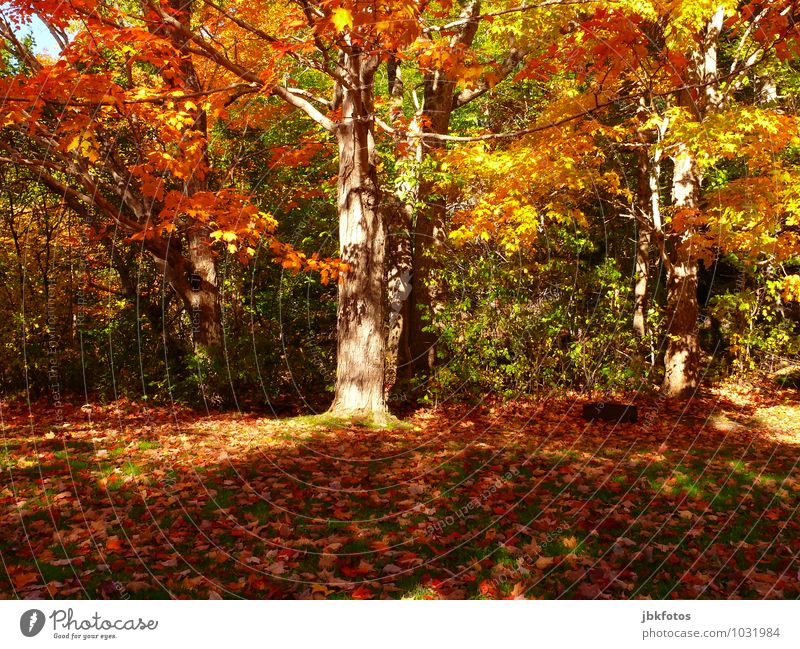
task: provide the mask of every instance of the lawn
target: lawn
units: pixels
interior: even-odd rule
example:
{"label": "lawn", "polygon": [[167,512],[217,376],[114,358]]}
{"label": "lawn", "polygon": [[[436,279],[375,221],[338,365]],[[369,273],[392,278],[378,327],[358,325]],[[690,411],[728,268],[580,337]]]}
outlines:
{"label": "lawn", "polygon": [[798,522],[800,402],[792,390],[738,391],[729,388],[709,391],[686,406],[653,398],[637,400],[640,421],[634,424],[587,422],[579,417],[584,398],[560,398],[419,410],[405,417],[407,427],[383,430],[306,418],[277,419],[254,413],[197,414],[187,409],[149,408],[131,401],[82,409],[66,406],[61,413],[43,404],[3,405],[0,450],[0,597],[45,598],[703,598],[795,598],[800,596]]}

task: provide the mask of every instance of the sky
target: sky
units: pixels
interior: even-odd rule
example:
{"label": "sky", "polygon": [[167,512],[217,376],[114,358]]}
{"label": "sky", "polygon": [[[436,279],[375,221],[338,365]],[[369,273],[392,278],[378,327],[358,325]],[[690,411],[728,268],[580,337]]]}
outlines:
{"label": "sky", "polygon": [[[18,26],[14,29],[19,37],[28,35],[32,36],[35,42],[34,52],[39,53],[55,55],[59,50],[57,43],[41,20],[35,16],[30,23]],[[0,12],[8,16],[8,5],[4,4],[0,6]],[[14,21],[9,21],[13,25]]]}

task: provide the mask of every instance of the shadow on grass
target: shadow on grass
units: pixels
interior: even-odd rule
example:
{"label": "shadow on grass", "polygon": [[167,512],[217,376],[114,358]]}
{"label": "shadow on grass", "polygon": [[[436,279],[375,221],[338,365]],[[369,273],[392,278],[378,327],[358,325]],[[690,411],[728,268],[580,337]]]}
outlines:
{"label": "shadow on grass", "polygon": [[[771,439],[767,431],[740,426],[716,428],[708,422],[715,409],[700,401],[686,413],[654,403],[643,406],[639,424],[614,425],[580,420],[578,404],[565,402],[517,403],[494,409],[454,409],[420,413],[399,430],[381,430],[318,419],[204,418],[180,425],[181,435],[166,431],[143,444],[128,442],[125,453],[106,461],[116,477],[114,489],[91,478],[94,444],[76,445],[69,460],[88,465],[76,468],[75,498],[54,499],[67,476],[66,463],[47,464],[43,486],[37,467],[9,469],[31,498],[49,488],[50,509],[41,501],[29,500],[27,536],[21,531],[19,502],[4,491],[0,552],[31,573],[46,564],[36,579],[57,582],[54,596],[81,596],[79,587],[98,597],[108,592],[109,578],[135,597],[300,597],[473,598],[518,595],[529,597],[797,597],[798,528],[794,512],[798,490],[797,445]],[[70,558],[81,558],[78,577],[52,572],[55,539],[63,542]],[[21,595],[42,592],[49,582],[25,584],[16,569],[0,590]],[[103,527],[80,520],[78,503],[91,511]],[[755,413],[722,408],[729,418]]]}

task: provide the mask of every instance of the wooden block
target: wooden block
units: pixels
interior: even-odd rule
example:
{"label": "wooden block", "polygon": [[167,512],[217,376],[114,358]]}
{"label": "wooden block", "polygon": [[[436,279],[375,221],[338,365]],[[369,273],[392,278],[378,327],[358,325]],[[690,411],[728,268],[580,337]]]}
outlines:
{"label": "wooden block", "polygon": [[603,402],[595,402],[583,405],[582,414],[583,418],[589,420],[601,419],[602,420],[626,423],[635,423],[638,418],[637,406],[630,404],[626,404]]}

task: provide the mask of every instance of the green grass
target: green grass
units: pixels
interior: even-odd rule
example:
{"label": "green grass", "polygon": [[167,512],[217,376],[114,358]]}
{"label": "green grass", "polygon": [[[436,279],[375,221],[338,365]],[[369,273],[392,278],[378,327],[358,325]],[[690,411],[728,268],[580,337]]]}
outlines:
{"label": "green grass", "polygon": [[286,419],[281,422],[302,428],[348,429],[354,427],[360,427],[372,430],[413,430],[413,425],[398,419],[392,415],[387,415],[383,420],[376,420],[370,417],[343,417],[328,413],[300,416]]}

